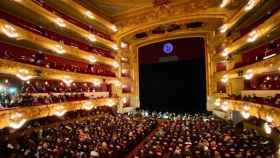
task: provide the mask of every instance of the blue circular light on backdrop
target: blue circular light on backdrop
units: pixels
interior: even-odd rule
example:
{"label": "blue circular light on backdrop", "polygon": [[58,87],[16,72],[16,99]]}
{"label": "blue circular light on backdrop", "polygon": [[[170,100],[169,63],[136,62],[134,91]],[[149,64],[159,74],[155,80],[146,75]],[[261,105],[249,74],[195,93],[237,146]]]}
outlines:
{"label": "blue circular light on backdrop", "polygon": [[172,43],[167,43],[163,45],[163,50],[165,54],[168,54],[172,53],[172,52],[174,48]]}

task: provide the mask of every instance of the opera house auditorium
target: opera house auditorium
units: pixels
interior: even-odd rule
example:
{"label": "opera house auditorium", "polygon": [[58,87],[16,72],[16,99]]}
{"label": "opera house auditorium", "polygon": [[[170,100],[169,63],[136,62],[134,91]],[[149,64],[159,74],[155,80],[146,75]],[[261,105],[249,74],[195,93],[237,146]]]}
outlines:
{"label": "opera house auditorium", "polygon": [[0,0],[0,158],[280,158],[280,0]]}

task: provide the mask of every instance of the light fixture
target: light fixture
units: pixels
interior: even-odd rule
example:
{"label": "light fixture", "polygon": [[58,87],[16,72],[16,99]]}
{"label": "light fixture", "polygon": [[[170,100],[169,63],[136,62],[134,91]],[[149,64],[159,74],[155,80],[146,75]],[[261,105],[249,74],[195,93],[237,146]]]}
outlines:
{"label": "light fixture", "polygon": [[96,40],[96,38],[94,34],[89,34],[88,37],[89,40],[93,42],[97,41]]}
{"label": "light fixture", "polygon": [[241,113],[243,117],[243,118],[248,119],[250,117],[250,113],[247,111],[242,111]]}
{"label": "light fixture", "polygon": [[66,111],[63,107],[59,107],[59,109],[58,107],[54,114],[55,115],[59,117],[63,116],[66,112]]}
{"label": "light fixture", "polygon": [[247,80],[251,80],[253,78],[254,74],[252,70],[250,69],[248,70],[247,70],[246,74],[243,75],[243,77]]}
{"label": "light fixture", "polygon": [[92,63],[96,63],[97,60],[96,59],[94,56],[90,56],[92,57],[89,57],[89,61]]}
{"label": "light fixture", "polygon": [[229,78],[227,75],[224,75],[221,80],[221,82],[226,83],[228,82]]}
{"label": "light fixture", "polygon": [[117,32],[118,30],[117,26],[116,25],[112,25],[111,28],[113,32]]}
{"label": "light fixture", "polygon": [[85,10],[85,14],[88,18],[92,19],[96,18],[95,17],[91,11],[87,10],[86,12]]}
{"label": "light fixture", "polygon": [[218,107],[221,105],[221,99],[220,98],[216,99],[216,100],[214,104]]}
{"label": "light fixture", "polygon": [[272,129],[269,124],[270,123],[265,122],[267,123],[264,123],[264,129],[266,134],[271,134],[272,133]]}
{"label": "light fixture", "polygon": [[109,107],[113,107],[115,104],[115,102],[114,101],[110,99],[107,103],[107,104]]}
{"label": "light fixture", "polygon": [[128,70],[127,69],[123,69],[122,72],[122,74],[127,74],[128,72]]}
{"label": "light fixture", "polygon": [[32,78],[33,78],[32,74],[31,76],[30,73],[27,69],[21,69],[17,72],[16,76],[20,79],[24,81],[27,81],[31,79]]}
{"label": "light fixture", "polygon": [[24,125],[27,120],[26,119],[22,119],[19,121],[15,122],[11,122],[9,125],[9,127],[13,128],[14,129],[18,129]]}
{"label": "light fixture", "polygon": [[122,101],[125,105],[128,101],[129,100],[125,97],[124,98],[123,96]]}
{"label": "light fixture", "polygon": [[92,109],[94,107],[92,103],[91,102],[87,102],[83,104],[83,109],[88,110],[88,111]]}
{"label": "light fixture", "polygon": [[250,117],[250,113],[249,110],[250,112],[250,107],[246,105],[243,107],[243,111],[241,113],[244,119],[248,119]]}
{"label": "light fixture", "polygon": [[228,105],[224,104],[222,104],[221,107],[222,110],[226,112],[230,109],[229,108]]}
{"label": "light fixture", "polygon": [[230,0],[223,0],[221,4],[220,5],[221,8],[223,8],[227,6],[229,4]]}
{"label": "light fixture", "polygon": [[228,29],[228,25],[227,24],[223,24],[219,29],[220,33],[225,33]]}
{"label": "light fixture", "polygon": [[224,57],[227,57],[229,54],[229,49],[227,48],[225,48],[222,53],[223,58]]}
{"label": "light fixture", "polygon": [[123,57],[120,59],[124,62],[127,62],[128,60],[128,58]]}
{"label": "light fixture", "polygon": [[256,32],[255,30],[249,33],[249,38],[248,36],[247,42],[251,43],[257,40],[258,36],[257,30]]}
{"label": "light fixture", "polygon": [[118,62],[115,61],[115,63],[114,61],[112,66],[115,68],[118,68],[119,66]]}
{"label": "light fixture", "polygon": [[122,41],[120,45],[122,49],[123,48],[127,48],[128,46],[128,44],[123,42]]}
{"label": "light fixture", "polygon": [[72,81],[73,82],[72,78],[71,80],[69,76],[67,76],[63,79],[62,80],[67,86],[71,86]]}
{"label": "light fixture", "polygon": [[118,80],[114,80],[114,82],[113,82],[115,86],[120,87],[121,86],[121,82]]}
{"label": "light fixture", "polygon": [[267,122],[272,123],[273,119],[271,115],[267,115],[266,118]]}
{"label": "light fixture", "polygon": [[117,44],[113,44],[112,48],[116,51],[120,49],[119,48]]}
{"label": "light fixture", "polygon": [[2,32],[7,36],[11,38],[17,38],[19,35],[14,27],[10,25],[6,24],[4,24],[1,28]]}
{"label": "light fixture", "polygon": [[56,24],[60,27],[65,27],[66,25],[63,19],[58,17],[58,18],[55,19]]}
{"label": "light fixture", "polygon": [[63,43],[59,44],[56,44],[54,48],[55,51],[59,54],[64,54],[66,52],[64,48]]}
{"label": "light fixture", "polygon": [[124,84],[122,86],[123,90],[124,89],[128,88],[128,85]]}
{"label": "light fixture", "polygon": [[249,0],[247,4],[245,5],[244,10],[247,11],[248,11],[254,8],[257,3],[256,4],[256,0]]}
{"label": "light fixture", "polygon": [[96,78],[93,82],[94,86],[100,86],[101,84],[101,80],[97,79]]}
{"label": "light fixture", "polygon": [[278,54],[274,53],[273,54],[263,57],[263,60],[265,60],[273,57],[277,55]]}
{"label": "light fixture", "polygon": [[14,129],[18,129],[24,125],[24,123],[27,121],[24,117],[23,119],[23,114],[18,112],[15,113],[10,116],[11,122],[9,125],[9,127],[13,128]]}

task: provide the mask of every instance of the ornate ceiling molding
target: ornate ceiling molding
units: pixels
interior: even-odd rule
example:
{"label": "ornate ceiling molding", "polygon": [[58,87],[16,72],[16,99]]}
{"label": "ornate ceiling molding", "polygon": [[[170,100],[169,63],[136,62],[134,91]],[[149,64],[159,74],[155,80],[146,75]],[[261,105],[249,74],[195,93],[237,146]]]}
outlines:
{"label": "ornate ceiling molding", "polygon": [[[189,15],[175,16],[173,17],[167,16],[164,18],[159,18],[151,16],[144,17],[137,19],[138,18],[132,19],[127,21],[126,26],[121,27],[121,29],[117,35],[116,34],[116,39],[123,39],[136,33],[141,31],[145,31],[150,30],[150,29],[161,25],[174,23],[176,24],[180,24],[189,22],[193,22],[204,21],[208,19],[212,19],[209,22],[210,23],[218,22],[219,26],[222,21],[223,21],[227,18],[223,13],[219,14],[217,14],[217,12],[210,13],[202,12],[197,14]],[[213,29],[212,27],[212,31],[216,29],[215,28]],[[215,20],[211,22],[214,18],[216,21]]]}

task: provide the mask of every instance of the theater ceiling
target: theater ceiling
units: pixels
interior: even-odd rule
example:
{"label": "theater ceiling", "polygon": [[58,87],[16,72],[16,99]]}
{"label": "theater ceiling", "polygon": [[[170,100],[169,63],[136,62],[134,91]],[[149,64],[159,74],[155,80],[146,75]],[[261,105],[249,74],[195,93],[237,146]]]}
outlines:
{"label": "theater ceiling", "polygon": [[[104,16],[111,19],[118,27],[120,30],[116,36],[117,38],[134,40],[139,41],[139,39],[135,36],[142,33],[144,37],[154,35],[158,36],[163,33],[171,35],[174,32],[193,32],[194,28],[196,32],[204,32],[217,27],[225,21],[233,16],[246,1],[242,0],[231,0],[231,3],[225,8],[220,7],[222,0],[105,0],[79,0],[83,5],[95,10]],[[187,25],[191,25],[194,23],[194,27]]]}

